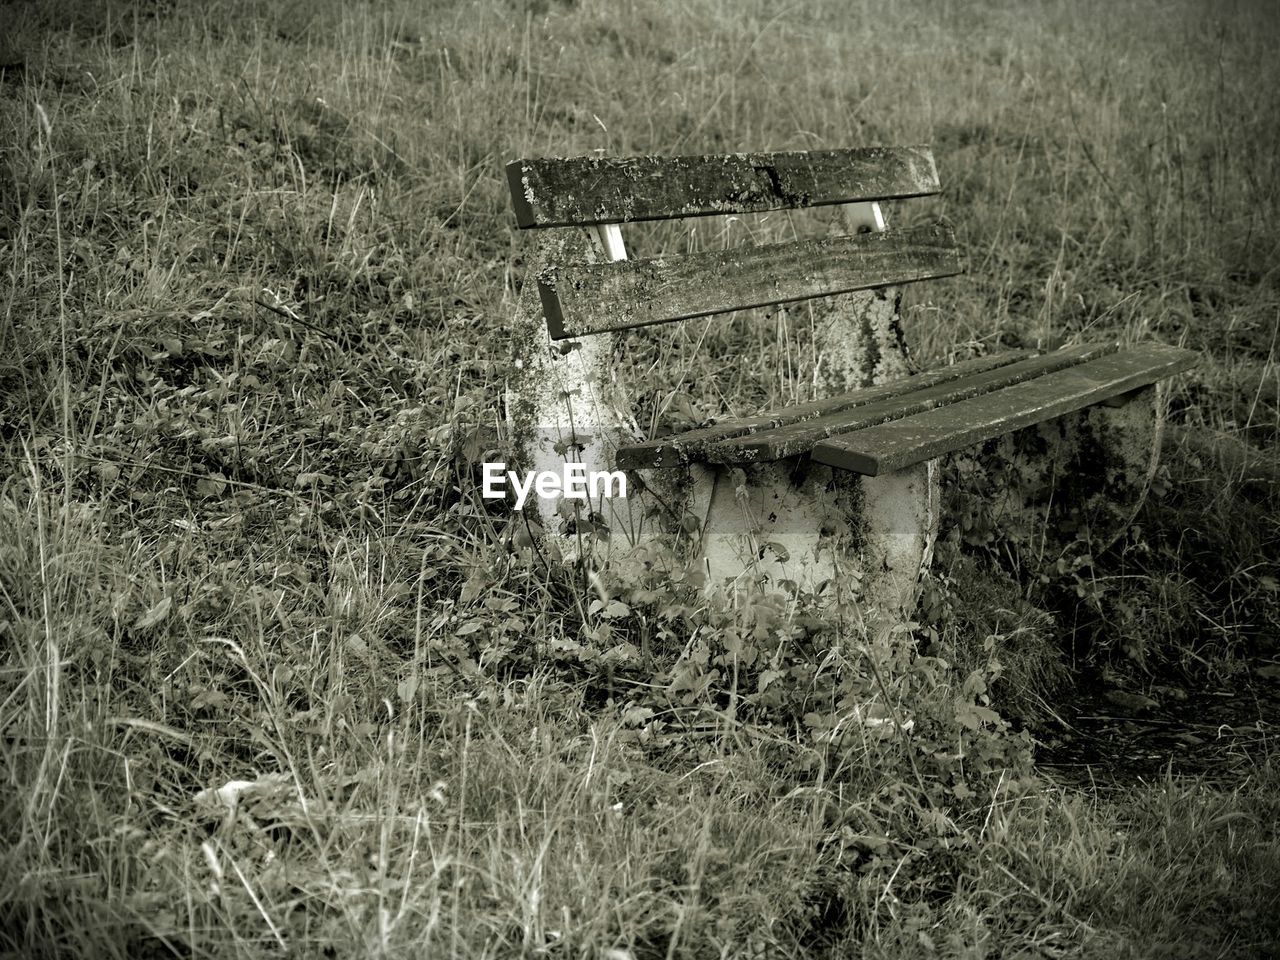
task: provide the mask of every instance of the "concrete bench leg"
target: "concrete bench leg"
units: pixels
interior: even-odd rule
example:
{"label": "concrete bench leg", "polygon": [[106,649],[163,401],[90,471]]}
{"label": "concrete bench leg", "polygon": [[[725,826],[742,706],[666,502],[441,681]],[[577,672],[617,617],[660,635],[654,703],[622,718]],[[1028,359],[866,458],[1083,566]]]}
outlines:
{"label": "concrete bench leg", "polygon": [[1108,547],[1125,534],[1145,501],[1158,469],[1168,402],[1168,384],[1163,381],[1118,398],[1116,403],[1095,406],[1078,415],[1070,429],[1078,438],[1083,450],[1097,450],[1099,463],[1088,463],[1090,455],[1077,456],[1082,468],[1101,470],[1102,488],[1084,507],[1103,547]]}
{"label": "concrete bench leg", "polygon": [[880,625],[889,628],[910,619],[918,599],[921,577],[931,563],[940,515],[939,465],[937,461],[930,461],[890,474],[862,479],[864,498],[862,522],[864,563],[867,571],[864,581],[864,595],[878,612]]}
{"label": "concrete bench leg", "polygon": [[789,587],[818,595],[826,607],[853,604],[874,621],[891,626],[909,618],[916,601],[921,570],[930,562],[938,517],[937,466],[931,462],[878,478],[861,477],[807,462],[787,461],[716,471],[701,543],[710,581],[732,587]]}
{"label": "concrete bench leg", "polygon": [[[539,235],[514,317],[516,367],[507,393],[507,419],[522,470],[560,472],[565,463],[579,463],[589,472],[613,472],[613,452],[619,444],[635,442],[639,437],[626,387],[615,380],[611,359],[617,341],[614,335],[602,334],[575,340],[553,341],[547,332],[534,277],[551,260],[596,261],[607,253],[586,231],[561,231],[559,236]],[[599,496],[588,501],[530,497],[524,511],[539,528],[540,547],[552,559],[567,562],[586,561],[595,568],[632,562],[638,546],[662,537],[661,513],[666,500],[679,502],[681,494],[669,476],[646,470],[644,480],[653,493],[645,494],[629,489],[627,498]]]}
{"label": "concrete bench leg", "polygon": [[[984,534],[1004,542],[1006,555],[1024,551],[1032,565],[1058,557],[1065,550],[1080,551],[1072,542],[1086,536],[1088,552],[1095,556],[1117,543],[1129,531],[1148,495],[1159,464],[1167,390],[1163,382],[1126,395],[1121,405],[1100,404],[1005,436],[980,448],[955,455],[973,458],[978,471],[971,482],[981,492],[979,501],[987,519],[995,525]],[[948,491],[949,511],[966,512],[965,489]]]}

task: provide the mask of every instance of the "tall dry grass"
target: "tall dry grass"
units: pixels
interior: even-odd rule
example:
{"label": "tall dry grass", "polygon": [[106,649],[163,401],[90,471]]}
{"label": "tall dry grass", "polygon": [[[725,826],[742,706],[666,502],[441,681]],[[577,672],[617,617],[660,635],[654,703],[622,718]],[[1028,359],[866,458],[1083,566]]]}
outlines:
{"label": "tall dry grass", "polygon": [[[638,708],[639,695],[572,651],[592,622],[572,586],[521,564],[495,521],[466,496],[457,447],[496,419],[511,358],[506,326],[525,251],[511,227],[499,164],[521,154],[716,152],[925,141],[937,151],[947,194],[893,211],[898,223],[945,212],[970,253],[966,277],[910,293],[907,321],[921,361],[1086,336],[1154,337],[1204,350],[1204,362],[1176,388],[1175,420],[1274,451],[1280,413],[1276,360],[1277,28],[1266,4],[1129,3],[695,2],[211,3],[10,4],[0,95],[0,244],[6,276],[0,332],[0,772],[0,938],[20,956],[477,955],[649,956],[958,955],[1260,955],[1276,946],[1275,778],[1265,743],[1236,787],[1173,779],[1116,797],[1065,796],[1049,786],[928,804],[898,739],[869,736],[832,752],[784,726],[764,728],[711,711],[704,725]],[[1183,545],[1152,563],[1177,660],[1220,677],[1275,649],[1274,506],[1174,450],[1184,500],[1144,521],[1170,531],[1198,516]],[[802,309],[789,316],[718,318],[636,333],[620,361],[649,417],[719,415],[806,396],[814,367]],[[819,228],[808,217],[777,215],[635,230],[635,249],[698,248]],[[900,693],[899,710],[924,711],[960,693],[946,680],[923,706]],[[528,647],[546,659],[535,668],[510,669]]]}

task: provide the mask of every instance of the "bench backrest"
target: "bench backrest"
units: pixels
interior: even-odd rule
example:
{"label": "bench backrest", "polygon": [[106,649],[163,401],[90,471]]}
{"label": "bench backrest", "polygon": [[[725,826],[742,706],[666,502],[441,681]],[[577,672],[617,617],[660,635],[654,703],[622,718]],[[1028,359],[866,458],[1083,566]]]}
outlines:
{"label": "bench backrest", "polygon": [[[907,230],[885,230],[876,201],[935,195],[940,187],[931,151],[926,146],[707,156],[614,158],[587,157],[514,160],[506,169],[520,228],[577,226],[597,229],[609,263],[551,263],[536,278],[548,331],[556,340],[958,274],[962,268],[953,233],[944,222]],[[866,205],[855,234],[632,261],[627,260],[619,225],[628,222],[795,209],[837,204]]]}

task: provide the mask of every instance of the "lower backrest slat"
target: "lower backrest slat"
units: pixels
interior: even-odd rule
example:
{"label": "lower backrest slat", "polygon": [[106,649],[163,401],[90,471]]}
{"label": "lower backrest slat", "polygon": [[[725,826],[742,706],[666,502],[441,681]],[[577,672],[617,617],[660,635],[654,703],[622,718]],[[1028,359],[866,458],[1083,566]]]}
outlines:
{"label": "lower backrest slat", "polygon": [[550,334],[555,340],[825,296],[959,274],[963,267],[951,228],[943,222],[920,228],[713,251],[681,257],[588,264],[552,264],[538,276],[539,290]]}

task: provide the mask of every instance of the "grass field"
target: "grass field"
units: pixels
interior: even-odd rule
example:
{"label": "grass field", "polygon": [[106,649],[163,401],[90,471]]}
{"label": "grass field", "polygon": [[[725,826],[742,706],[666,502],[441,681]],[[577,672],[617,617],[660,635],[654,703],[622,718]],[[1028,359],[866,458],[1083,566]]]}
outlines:
{"label": "grass field", "polygon": [[[13,957],[436,956],[631,958],[844,956],[1257,957],[1280,954],[1280,775],[1268,728],[1215,768],[1095,790],[1055,783],[1032,764],[1032,732],[1080,677],[1137,697],[1160,689],[1243,688],[1280,655],[1280,513],[1265,475],[1280,463],[1280,114],[1280,16],[1260,3],[626,0],[50,3],[0,3],[0,643],[0,950]],[[992,349],[1108,336],[1160,340],[1204,351],[1198,368],[1173,382],[1164,470],[1134,526],[1116,545],[1076,541],[1038,567],[1011,560],[1001,535],[948,537],[909,652],[893,663],[779,596],[722,608],[671,582],[582,585],[512,548],[499,515],[474,496],[475,436],[498,422],[513,349],[507,328],[527,246],[513,229],[501,164],[518,156],[775,150],[930,142],[947,192],[901,216],[949,215],[970,257],[966,276],[909,293],[904,320],[925,365]],[[733,316],[638,332],[618,364],[646,385],[639,405],[652,422],[681,423],[806,396],[814,358],[781,317]],[[636,232],[637,250],[709,246],[794,228],[781,217]],[[871,699],[888,723],[853,722]]]}

